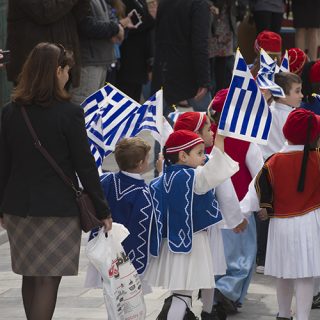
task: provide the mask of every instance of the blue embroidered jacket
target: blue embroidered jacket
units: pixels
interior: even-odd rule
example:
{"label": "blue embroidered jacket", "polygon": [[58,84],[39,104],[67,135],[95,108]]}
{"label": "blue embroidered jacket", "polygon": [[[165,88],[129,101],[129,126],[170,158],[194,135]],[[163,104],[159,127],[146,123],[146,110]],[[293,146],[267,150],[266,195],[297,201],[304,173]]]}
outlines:
{"label": "blue embroidered jacket", "polygon": [[152,224],[151,232],[150,249],[151,254],[155,256],[159,255],[162,238],[167,238],[169,247],[172,252],[181,253],[189,253],[192,248],[192,234],[205,229],[223,219],[222,218],[218,203],[215,197],[215,193],[211,190],[204,194],[200,195],[194,193],[195,170],[187,166],[179,165],[171,165],[164,168],[164,174],[160,177],[153,180],[150,184],[150,190],[155,211],[155,218]]}
{"label": "blue embroidered jacket", "polygon": [[130,234],[122,243],[126,253],[129,257],[139,274],[144,272],[148,262],[149,244],[150,228],[151,220],[153,216],[153,212],[149,188],[144,181],[130,177],[120,172],[116,173],[106,173],[101,176],[101,181],[105,196],[109,204],[111,210],[113,221],[124,225],[129,230]]}

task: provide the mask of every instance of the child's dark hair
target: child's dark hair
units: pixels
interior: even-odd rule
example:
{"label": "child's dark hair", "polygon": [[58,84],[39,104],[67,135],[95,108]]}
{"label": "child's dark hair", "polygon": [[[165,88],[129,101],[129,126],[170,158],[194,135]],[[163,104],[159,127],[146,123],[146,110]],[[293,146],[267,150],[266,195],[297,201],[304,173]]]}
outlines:
{"label": "child's dark hair", "polygon": [[301,76],[302,82],[302,92],[304,96],[303,101],[308,102],[306,103],[310,102],[310,97],[313,93],[320,94],[320,83],[312,83],[309,79],[310,75],[310,71],[312,67],[315,63],[314,61],[309,61],[311,62],[306,62],[303,68]]}
{"label": "child's dark hair", "polygon": [[[295,83],[299,84],[303,82],[302,81],[299,75],[289,72],[280,72],[275,74],[275,78],[274,79],[275,83],[281,87],[286,95],[289,95],[292,87],[292,84]],[[277,100],[276,96],[275,99],[276,100]]]}
{"label": "child's dark hair", "polygon": [[[176,164],[179,160],[179,152],[175,153],[166,154],[166,148],[164,145],[163,150],[163,155],[165,162],[166,165],[168,166],[172,164]],[[192,149],[193,148],[189,149],[183,150],[185,153],[189,154]]]}
{"label": "child's dark hair", "polygon": [[121,171],[128,171],[136,169],[141,161],[144,161],[147,155],[151,148],[151,147],[146,141],[141,138],[137,137],[130,138],[124,138],[117,143],[114,153],[115,153],[115,159]]}

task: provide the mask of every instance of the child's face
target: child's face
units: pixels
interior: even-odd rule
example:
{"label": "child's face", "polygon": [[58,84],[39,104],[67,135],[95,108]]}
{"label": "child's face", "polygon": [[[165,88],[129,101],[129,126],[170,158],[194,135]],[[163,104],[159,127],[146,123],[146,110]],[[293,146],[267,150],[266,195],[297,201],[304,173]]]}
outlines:
{"label": "child's face", "polygon": [[180,163],[194,168],[204,165],[205,161],[204,145],[205,144],[201,143],[192,148],[188,155],[185,151],[181,151],[179,157],[179,161]]}
{"label": "child's face", "polygon": [[213,138],[213,133],[211,129],[210,121],[207,117],[207,120],[203,127],[201,131],[197,132],[199,135],[204,141],[205,147],[210,147],[212,146],[214,141]]}
{"label": "child's face", "polygon": [[278,101],[281,103],[288,105],[294,108],[299,108],[303,97],[303,95],[301,91],[302,87],[302,84],[300,83],[293,83],[290,90],[289,94],[284,98],[280,98]]}

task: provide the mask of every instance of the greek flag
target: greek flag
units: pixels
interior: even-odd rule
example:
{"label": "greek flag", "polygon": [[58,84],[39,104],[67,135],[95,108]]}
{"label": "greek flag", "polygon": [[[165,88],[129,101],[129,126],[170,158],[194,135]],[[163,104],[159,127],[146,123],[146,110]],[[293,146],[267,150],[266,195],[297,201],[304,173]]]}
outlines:
{"label": "greek flag", "polygon": [[149,130],[156,140],[161,141],[162,129],[162,90],[159,91],[142,105],[132,99],[111,84],[108,84],[90,96],[81,104],[84,109],[86,128],[92,154],[93,154],[98,168],[100,169],[104,158],[114,151],[117,142],[124,137],[132,137],[145,130]]}
{"label": "greek flag", "polygon": [[[289,59],[288,55],[288,51],[286,50],[281,63],[280,68],[278,67],[280,70],[278,71],[285,72],[290,72]],[[277,70],[276,71],[277,73]]]}
{"label": "greek flag", "polygon": [[277,71],[276,70],[277,66],[276,61],[273,61],[271,57],[261,48],[260,55],[260,69],[257,76],[257,82],[258,86],[262,89],[268,89],[274,97],[280,97],[284,98],[285,96],[283,89],[278,85],[274,82],[274,75]]}
{"label": "greek flag", "polygon": [[232,80],[229,89],[227,97],[223,108],[218,127],[218,132],[224,135],[247,141],[254,142],[261,144],[267,144],[272,118],[271,113],[265,100],[250,72],[245,61],[242,56],[239,50],[237,50]]}
{"label": "greek flag", "polygon": [[168,114],[168,118],[172,121],[173,124],[177,121],[178,117],[184,112],[181,112],[177,110]]}

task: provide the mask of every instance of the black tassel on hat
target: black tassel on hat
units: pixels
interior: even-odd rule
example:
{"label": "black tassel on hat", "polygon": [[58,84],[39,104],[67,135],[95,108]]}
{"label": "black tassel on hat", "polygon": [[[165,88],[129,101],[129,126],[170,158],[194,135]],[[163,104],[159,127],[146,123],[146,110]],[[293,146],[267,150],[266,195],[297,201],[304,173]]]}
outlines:
{"label": "black tassel on hat", "polygon": [[312,115],[309,115],[308,121],[308,125],[307,132],[306,142],[304,146],[303,158],[302,159],[300,174],[297,190],[298,192],[302,192],[304,191],[304,187],[306,172],[310,147],[310,137],[312,126]]}

